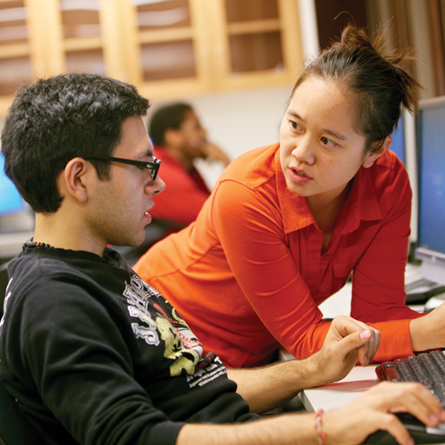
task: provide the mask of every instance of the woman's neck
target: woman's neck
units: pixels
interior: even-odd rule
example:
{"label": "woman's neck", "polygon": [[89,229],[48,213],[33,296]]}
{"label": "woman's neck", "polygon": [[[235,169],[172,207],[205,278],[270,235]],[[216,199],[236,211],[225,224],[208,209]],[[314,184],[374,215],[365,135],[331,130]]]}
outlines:
{"label": "woman's neck", "polygon": [[351,182],[346,185],[346,186],[336,197],[315,196],[307,197],[307,202],[310,210],[316,222],[319,229],[326,234],[332,234],[342,208],[349,195],[351,187]]}

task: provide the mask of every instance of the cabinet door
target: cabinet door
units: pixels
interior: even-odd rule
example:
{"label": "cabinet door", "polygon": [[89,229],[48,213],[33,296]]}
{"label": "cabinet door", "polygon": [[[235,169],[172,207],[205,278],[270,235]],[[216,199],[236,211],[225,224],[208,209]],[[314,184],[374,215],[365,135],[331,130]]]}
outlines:
{"label": "cabinet door", "polygon": [[61,72],[87,72],[101,74],[107,74],[106,64],[104,59],[103,40],[102,35],[103,31],[101,22],[102,14],[100,0],[57,0],[57,10],[59,13],[59,29],[56,33],[60,35],[62,44],[62,54],[59,61],[62,65]]}
{"label": "cabinet door", "polygon": [[295,80],[299,70],[302,66],[302,51],[297,0],[220,0],[206,3],[208,16],[213,18],[214,40],[213,63],[215,67],[215,72],[222,89],[257,87],[285,84],[292,84]]}
{"label": "cabinet door", "polygon": [[0,0],[0,114],[5,114],[14,94],[16,90],[21,84],[30,82],[33,77],[33,71],[30,53],[29,30],[26,9],[24,1],[8,1]]}
{"label": "cabinet door", "polygon": [[161,1],[145,0],[122,0],[126,8],[124,24],[127,28],[123,31],[127,38],[127,48],[133,52],[129,64],[134,69],[130,77],[133,83],[137,84],[142,93],[151,98],[158,97],[175,97],[209,90],[209,51],[202,15],[198,12],[203,0],[167,0]]}
{"label": "cabinet door", "polygon": [[0,113],[4,115],[14,92],[20,83],[65,72],[90,72],[108,75],[136,85],[142,94],[150,98],[178,98],[192,94],[240,88],[261,87],[293,83],[302,62],[297,0],[50,0],[0,0]]}

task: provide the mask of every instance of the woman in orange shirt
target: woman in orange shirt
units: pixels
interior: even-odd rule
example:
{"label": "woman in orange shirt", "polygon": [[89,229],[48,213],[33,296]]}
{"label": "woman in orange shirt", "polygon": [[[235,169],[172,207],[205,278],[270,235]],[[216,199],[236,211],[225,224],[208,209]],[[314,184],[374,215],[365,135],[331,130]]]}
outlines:
{"label": "woman in orange shirt", "polygon": [[135,271],[168,298],[208,350],[215,351],[229,367],[257,366],[272,361],[280,345],[298,358],[308,357],[320,348],[329,326],[317,306],[341,288],[354,270],[351,316],[373,326],[381,332],[380,347],[374,359],[379,361],[409,355],[416,351],[445,345],[445,335],[437,328],[443,324],[442,307],[424,317],[405,306],[404,278],[410,222],[411,192],[406,169],[389,149],[392,133],[399,119],[401,105],[412,111],[416,108],[415,93],[419,85],[399,64],[402,58],[384,57],[373,47],[364,31],[349,25],[344,31],[341,39],[307,67],[296,83],[280,129],[280,143],[250,151],[239,157],[226,169],[195,222],[187,228],[155,245],[136,265]]}

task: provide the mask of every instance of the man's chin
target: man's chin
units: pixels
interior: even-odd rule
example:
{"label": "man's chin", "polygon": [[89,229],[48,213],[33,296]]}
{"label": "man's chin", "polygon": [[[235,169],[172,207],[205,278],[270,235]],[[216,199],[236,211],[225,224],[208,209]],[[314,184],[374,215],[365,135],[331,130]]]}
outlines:
{"label": "man's chin", "polygon": [[132,239],[122,240],[117,241],[114,243],[109,243],[112,245],[118,247],[138,247],[142,245],[145,239],[145,231],[140,237]]}

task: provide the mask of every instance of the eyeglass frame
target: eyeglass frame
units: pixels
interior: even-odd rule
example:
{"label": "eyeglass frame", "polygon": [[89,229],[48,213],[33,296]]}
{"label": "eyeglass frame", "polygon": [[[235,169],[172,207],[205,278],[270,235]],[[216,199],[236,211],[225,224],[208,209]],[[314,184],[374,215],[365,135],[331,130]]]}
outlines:
{"label": "eyeglass frame", "polygon": [[151,170],[150,175],[153,181],[156,180],[160,166],[161,162],[162,161],[153,156],[151,161],[145,162],[147,161],[140,161],[121,158],[113,157],[99,157],[89,156],[83,158],[86,160],[106,161],[105,162],[111,161],[135,166],[141,169],[147,169]]}

